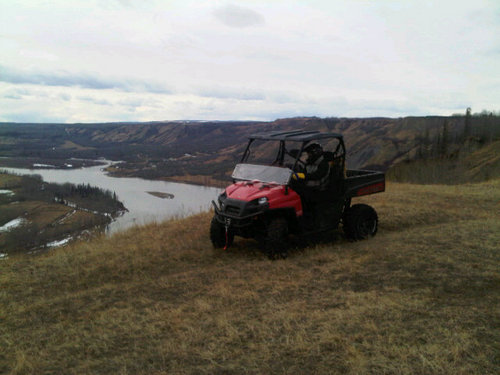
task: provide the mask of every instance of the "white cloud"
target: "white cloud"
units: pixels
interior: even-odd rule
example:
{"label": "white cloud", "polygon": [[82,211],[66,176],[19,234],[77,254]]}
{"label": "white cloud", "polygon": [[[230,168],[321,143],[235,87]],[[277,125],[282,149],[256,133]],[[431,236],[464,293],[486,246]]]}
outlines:
{"label": "white cloud", "polygon": [[[49,3],[26,1],[0,2],[0,119],[10,118],[10,113],[29,113],[69,121],[155,120],[168,119],[267,119],[289,115],[348,116],[438,114],[457,112],[462,106],[498,110],[500,77],[500,29],[499,4],[485,0],[473,2],[369,1],[269,1],[259,0],[232,2],[187,0],[183,1],[53,1]],[[29,95],[14,90],[29,90]]]}

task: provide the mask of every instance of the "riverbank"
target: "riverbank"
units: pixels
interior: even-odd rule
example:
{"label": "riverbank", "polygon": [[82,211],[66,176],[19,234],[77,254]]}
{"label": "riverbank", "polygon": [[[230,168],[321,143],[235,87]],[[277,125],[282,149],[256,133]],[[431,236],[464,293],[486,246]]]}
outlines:
{"label": "riverbank", "polygon": [[59,158],[46,158],[24,157],[0,157],[0,167],[13,168],[40,169],[64,169],[62,170],[85,168],[100,165],[107,165],[105,160],[80,159],[74,158],[61,159]]}
{"label": "riverbank", "polygon": [[96,160],[78,159],[73,158],[65,159],[49,159],[17,157],[0,157],[0,168],[17,168],[33,170],[71,170],[91,167],[96,166],[102,166],[110,177],[123,178],[139,178],[154,181],[165,181],[189,184],[219,188],[225,187],[231,180],[228,174],[225,179],[199,174],[190,174],[167,176],[155,175],[157,176],[143,176],[138,168],[130,168],[124,167],[126,163],[101,159]]}
{"label": "riverbank", "polygon": [[231,183],[231,179],[225,180],[221,180],[215,179],[211,177],[202,175],[185,175],[183,176],[175,176],[159,178],[159,180],[174,182],[197,185],[200,186],[208,186],[218,188],[224,188]]}
{"label": "riverbank", "polygon": [[93,232],[102,232],[107,225],[125,210],[124,206],[109,192],[86,185],[60,185],[46,182],[37,176],[21,176],[4,173],[0,173],[0,229],[0,246],[2,253],[13,254],[11,253],[36,251],[48,247],[65,244],[71,239],[79,238],[85,232],[87,237]]}
{"label": "riverbank", "polygon": [[165,181],[211,187],[220,188],[225,188],[231,180],[230,175],[226,175],[225,179],[217,178],[210,176],[198,174],[189,174],[166,176],[156,175],[152,175],[149,177],[143,177],[139,169],[128,167],[128,168],[121,165],[114,164],[105,168],[105,170],[109,176],[120,178],[132,177],[155,181]]}

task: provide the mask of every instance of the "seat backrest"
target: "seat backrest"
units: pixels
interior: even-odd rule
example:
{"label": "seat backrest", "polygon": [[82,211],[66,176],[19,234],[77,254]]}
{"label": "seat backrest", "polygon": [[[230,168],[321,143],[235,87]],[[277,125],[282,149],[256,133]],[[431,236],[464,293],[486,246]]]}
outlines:
{"label": "seat backrest", "polygon": [[332,162],[333,161],[335,156],[333,152],[328,151],[324,151],[326,152],[323,152],[323,156],[328,162]]}
{"label": "seat backrest", "polygon": [[329,161],[330,169],[330,181],[334,183],[339,180],[345,178],[345,174],[342,165],[342,161],[341,157],[335,157],[337,158],[333,158],[333,160]]}

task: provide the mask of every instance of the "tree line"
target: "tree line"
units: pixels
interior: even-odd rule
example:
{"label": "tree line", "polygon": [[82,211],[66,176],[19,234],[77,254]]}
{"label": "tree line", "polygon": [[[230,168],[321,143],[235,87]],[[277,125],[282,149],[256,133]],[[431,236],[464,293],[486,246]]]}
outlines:
{"label": "tree line", "polygon": [[[494,163],[488,163],[479,168],[472,155],[480,149],[486,149],[483,159],[488,157],[492,158],[497,146],[493,143],[500,140],[500,112],[483,111],[479,113],[472,113],[471,108],[467,108],[465,114],[452,116],[443,120],[440,126],[433,128],[426,127],[422,134],[416,137],[416,147],[408,152],[405,160],[391,167],[386,174],[388,178],[399,182],[422,183],[432,183],[453,184],[487,180],[500,174]],[[494,144],[492,148],[486,150],[487,146]]]}
{"label": "tree line", "polygon": [[17,194],[17,199],[21,201],[29,199],[32,200],[39,200],[49,202],[56,202],[61,203],[70,202],[80,207],[93,211],[104,213],[114,214],[126,208],[123,205],[117,198],[116,193],[109,190],[105,190],[88,184],[78,184],[76,185],[69,183],[60,184],[44,182],[40,175],[33,175],[31,176],[22,176]]}
{"label": "tree line", "polygon": [[[417,139],[418,146],[414,158],[408,153],[408,160],[416,159],[451,158],[459,156],[461,154],[468,153],[484,146],[496,140],[500,139],[500,113],[484,111],[478,113],[472,114],[470,106],[462,117],[462,124],[454,130],[451,129],[449,120],[445,118],[440,129],[432,131],[427,127],[421,135]],[[451,117],[456,117],[459,115],[455,115]]]}

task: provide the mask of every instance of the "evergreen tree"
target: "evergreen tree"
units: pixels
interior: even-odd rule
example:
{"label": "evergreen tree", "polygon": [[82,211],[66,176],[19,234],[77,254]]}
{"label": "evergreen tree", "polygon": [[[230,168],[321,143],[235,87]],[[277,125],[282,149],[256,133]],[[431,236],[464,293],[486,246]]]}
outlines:
{"label": "evergreen tree", "polygon": [[423,158],[428,158],[429,156],[430,151],[429,149],[431,145],[429,127],[426,127],[423,140],[423,149],[422,154]]}
{"label": "evergreen tree", "polygon": [[448,122],[446,119],[443,124],[442,134],[440,147],[439,152],[439,153],[441,157],[445,157],[448,153],[449,147],[449,137]]}
{"label": "evergreen tree", "polygon": [[433,155],[434,157],[438,157],[440,156],[441,144],[441,133],[438,133],[437,135],[437,139],[435,145],[435,150],[433,151]]}
{"label": "evergreen tree", "polygon": [[463,141],[465,141],[468,139],[471,134],[471,117],[472,117],[471,113],[471,109],[469,106],[466,110],[465,118],[465,122],[463,134]]}

